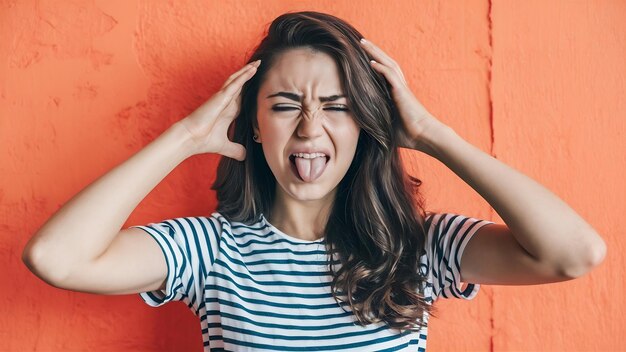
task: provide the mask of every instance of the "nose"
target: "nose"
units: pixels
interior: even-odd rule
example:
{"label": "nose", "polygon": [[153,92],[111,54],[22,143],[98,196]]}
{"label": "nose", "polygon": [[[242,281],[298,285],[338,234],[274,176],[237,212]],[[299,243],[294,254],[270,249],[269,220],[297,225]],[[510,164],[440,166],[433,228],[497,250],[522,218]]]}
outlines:
{"label": "nose", "polygon": [[319,107],[312,111],[305,109],[302,113],[302,118],[299,123],[297,128],[297,132],[298,136],[303,138],[314,139],[324,134],[324,130],[322,122],[323,120],[323,109]]}

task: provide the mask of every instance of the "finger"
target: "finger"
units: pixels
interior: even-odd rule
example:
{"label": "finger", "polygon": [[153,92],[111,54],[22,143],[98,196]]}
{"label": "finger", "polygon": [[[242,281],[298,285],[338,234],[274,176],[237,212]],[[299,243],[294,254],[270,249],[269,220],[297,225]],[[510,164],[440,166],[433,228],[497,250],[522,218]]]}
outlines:
{"label": "finger", "polygon": [[234,115],[235,116],[239,114],[241,107],[242,96],[241,95],[241,87],[235,95],[235,99],[233,99],[233,104],[235,104],[235,108],[236,108]]}
{"label": "finger", "polygon": [[371,60],[370,63],[374,69],[383,74],[392,87],[398,89],[402,86],[402,82],[396,71],[391,68],[373,60]]}
{"label": "finger", "polygon": [[361,42],[362,45],[368,52],[376,61],[392,68],[396,71],[399,77],[401,77],[404,82],[406,82],[405,78],[402,71],[400,67],[395,60],[394,60],[387,54],[381,49],[373,43],[366,40],[365,43]]}
{"label": "finger", "polygon": [[243,86],[240,86],[233,96],[229,98],[227,97],[224,98],[229,100],[229,101],[227,105],[223,110],[228,112],[229,117],[231,121],[236,119],[241,109],[241,105],[242,97],[241,93]]}
{"label": "finger", "polygon": [[241,88],[239,88],[239,89],[235,94],[230,100],[230,101],[225,109],[225,111],[234,111],[231,113],[231,119],[234,120],[239,113],[240,112],[241,104]]}
{"label": "finger", "polygon": [[230,76],[228,78],[224,83],[221,88],[222,89],[223,89],[227,86],[235,79],[249,71],[253,66],[252,64],[248,64],[238,71],[234,73]]}
{"label": "finger", "polygon": [[229,76],[229,77],[225,82],[222,87],[223,88],[230,84],[233,80],[249,71],[251,67],[258,67],[259,62],[261,61],[257,60],[256,61],[249,63],[243,67],[239,70]]}
{"label": "finger", "polygon": [[219,97],[219,103],[217,108],[221,111],[230,106],[232,102],[236,97],[242,89],[243,83],[253,76],[256,71],[256,67],[252,66],[248,70],[241,74],[229,83],[229,85],[222,88],[217,94]]}
{"label": "finger", "polygon": [[230,97],[234,96],[237,91],[242,87],[244,83],[252,77],[256,72],[256,66],[251,66],[249,69],[235,78],[223,89],[227,95]]}
{"label": "finger", "polygon": [[229,77],[224,83],[221,88],[223,89],[229,85],[233,80],[249,71],[251,68],[251,66],[246,66],[241,72],[239,71]]}
{"label": "finger", "polygon": [[393,59],[389,56],[381,49],[377,46],[368,40],[364,42],[360,42],[363,47],[364,47],[374,60],[380,63],[391,67],[397,65]]}

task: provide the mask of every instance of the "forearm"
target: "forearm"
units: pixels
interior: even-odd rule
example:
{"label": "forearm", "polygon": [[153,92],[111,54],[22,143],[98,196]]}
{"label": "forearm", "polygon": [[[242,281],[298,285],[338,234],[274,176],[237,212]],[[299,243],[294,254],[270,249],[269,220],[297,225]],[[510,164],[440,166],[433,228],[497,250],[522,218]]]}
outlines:
{"label": "forearm", "polygon": [[58,276],[85,262],[95,259],[107,249],[131,213],[145,196],[180,163],[192,154],[187,132],[180,124],[175,124],[162,134],[127,160],[120,164],[79,192],[51,217],[29,241],[25,247],[22,257],[31,265],[43,270],[49,271],[50,275]]}
{"label": "forearm", "polygon": [[520,244],[536,258],[559,267],[579,268],[599,258],[605,247],[604,242],[591,226],[561,199],[534,180],[491,156],[463,139],[452,129],[442,127],[433,132],[426,142],[434,151],[434,157],[443,163],[481,195],[499,214]]}

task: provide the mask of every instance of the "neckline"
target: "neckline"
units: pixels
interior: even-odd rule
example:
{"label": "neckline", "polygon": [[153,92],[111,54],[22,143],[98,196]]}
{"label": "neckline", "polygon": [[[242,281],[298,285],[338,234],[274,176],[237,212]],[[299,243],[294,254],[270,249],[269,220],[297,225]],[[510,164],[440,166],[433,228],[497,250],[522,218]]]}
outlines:
{"label": "neckline", "polygon": [[273,232],[282,237],[288,240],[293,242],[309,244],[320,243],[324,241],[325,240],[325,236],[315,240],[306,240],[294,237],[285,233],[277,228],[268,221],[265,217],[263,213],[261,213],[260,216],[262,221],[264,225],[270,228]]}

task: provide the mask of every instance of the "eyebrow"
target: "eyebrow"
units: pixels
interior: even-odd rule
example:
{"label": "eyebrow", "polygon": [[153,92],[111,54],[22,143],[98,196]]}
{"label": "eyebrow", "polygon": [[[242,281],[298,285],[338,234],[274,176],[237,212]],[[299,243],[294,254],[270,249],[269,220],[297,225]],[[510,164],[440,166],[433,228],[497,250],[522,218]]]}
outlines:
{"label": "eyebrow", "polygon": [[[279,92],[275,93],[268,96],[265,98],[269,98],[277,96],[281,96],[295,101],[300,102],[302,101],[302,96],[295,93],[287,92]],[[330,95],[332,96],[323,97],[319,97],[320,102],[334,101],[339,99],[340,98],[345,97],[345,95]]]}

